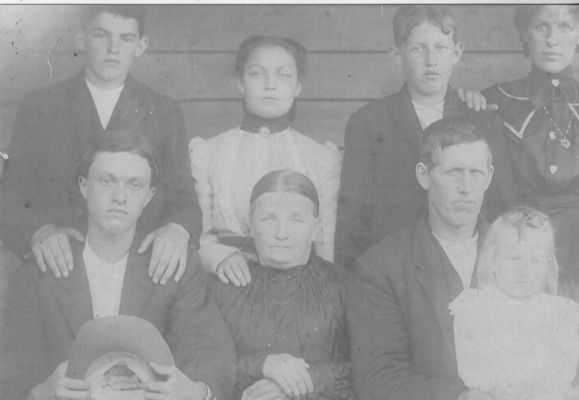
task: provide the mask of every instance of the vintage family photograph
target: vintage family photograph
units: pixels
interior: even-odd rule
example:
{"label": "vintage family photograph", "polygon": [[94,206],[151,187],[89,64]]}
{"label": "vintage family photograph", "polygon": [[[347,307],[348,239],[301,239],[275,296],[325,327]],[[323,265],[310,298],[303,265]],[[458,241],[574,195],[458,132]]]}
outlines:
{"label": "vintage family photograph", "polygon": [[32,4],[0,3],[0,400],[579,400],[579,63],[579,4],[262,3]]}

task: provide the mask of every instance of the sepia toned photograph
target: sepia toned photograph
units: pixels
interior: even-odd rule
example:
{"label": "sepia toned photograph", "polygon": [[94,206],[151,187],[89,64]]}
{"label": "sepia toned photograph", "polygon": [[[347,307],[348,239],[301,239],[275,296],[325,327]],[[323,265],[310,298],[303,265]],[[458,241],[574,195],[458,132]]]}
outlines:
{"label": "sepia toned photograph", "polygon": [[192,4],[32,4],[0,3],[0,400],[579,400],[579,63],[579,6],[574,4],[446,4],[208,3]]}

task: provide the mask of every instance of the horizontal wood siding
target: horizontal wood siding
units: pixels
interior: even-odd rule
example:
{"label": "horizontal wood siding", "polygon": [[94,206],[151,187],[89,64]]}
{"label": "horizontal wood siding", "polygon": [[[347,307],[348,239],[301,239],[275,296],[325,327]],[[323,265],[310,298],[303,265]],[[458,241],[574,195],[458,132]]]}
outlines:
{"label": "horizontal wood siding", "polygon": [[[345,124],[349,114],[368,101],[399,90],[402,83],[402,74],[390,49],[393,44],[391,21],[398,6],[362,5],[153,5],[148,7],[147,31],[151,39],[148,51],[136,64],[133,70],[135,76],[160,91],[181,101],[189,135],[208,137],[237,125],[241,116],[241,108],[232,70],[235,50],[241,40],[252,34],[273,34],[289,36],[301,41],[310,51],[307,76],[304,80],[296,126],[302,131],[321,141],[331,140],[341,147]],[[0,135],[0,147],[5,147],[8,141],[18,101],[29,91],[75,74],[82,66],[82,54],[76,53],[72,37],[78,6],[0,5],[0,49],[4,57],[0,61],[0,114],[4,122]],[[451,7],[458,24],[458,39],[464,43],[466,53],[455,69],[452,82],[457,87],[481,89],[496,82],[514,79],[528,73],[529,66],[521,51],[519,39],[512,23],[512,7],[507,5],[463,5]]]}

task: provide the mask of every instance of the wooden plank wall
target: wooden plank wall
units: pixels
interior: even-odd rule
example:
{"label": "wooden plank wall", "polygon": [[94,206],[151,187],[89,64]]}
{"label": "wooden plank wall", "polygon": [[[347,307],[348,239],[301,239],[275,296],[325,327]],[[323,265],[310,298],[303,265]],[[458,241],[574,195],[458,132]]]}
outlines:
{"label": "wooden plank wall", "polygon": [[[402,74],[389,50],[393,43],[391,21],[398,6],[382,5],[149,5],[147,30],[151,43],[146,54],[134,67],[134,75],[156,89],[180,101],[186,120],[189,135],[211,136],[237,125],[241,116],[241,108],[232,73],[234,53],[241,40],[252,34],[273,34],[289,36],[302,42],[310,51],[308,73],[303,83],[296,124],[301,131],[321,141],[331,140],[341,147],[345,124],[349,115],[366,102],[398,90],[402,82]],[[4,122],[0,136],[0,148],[8,142],[17,103],[26,92],[77,73],[82,64],[82,55],[75,52],[72,35],[79,6],[0,5],[0,114]],[[451,9],[457,19],[459,40],[464,43],[465,53],[453,76],[454,86],[481,89],[499,81],[510,80],[526,74],[530,68],[521,51],[519,39],[512,22],[512,5],[452,5]]]}

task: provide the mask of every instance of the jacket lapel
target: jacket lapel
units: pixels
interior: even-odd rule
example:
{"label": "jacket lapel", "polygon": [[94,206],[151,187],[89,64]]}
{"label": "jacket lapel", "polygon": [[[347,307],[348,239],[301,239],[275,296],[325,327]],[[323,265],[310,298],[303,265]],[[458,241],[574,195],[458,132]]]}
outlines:
{"label": "jacket lapel", "polygon": [[445,96],[445,100],[443,112],[443,118],[452,117],[457,117],[469,109],[464,102],[460,98],[457,93],[452,87],[448,86],[447,91]]}
{"label": "jacket lapel", "polygon": [[405,84],[399,93],[393,114],[393,118],[395,126],[395,132],[401,132],[407,140],[410,140],[418,148],[421,135],[423,131],[416,113],[406,86]]}
{"label": "jacket lapel", "polygon": [[82,154],[87,147],[95,138],[95,134],[102,134],[102,129],[96,107],[84,80],[84,71],[83,71],[71,81],[69,102],[70,100],[71,118],[73,119],[75,128],[81,141],[81,149],[79,154]]}
{"label": "jacket lapel", "polygon": [[125,84],[107,127],[107,130],[116,129],[124,129],[131,130],[136,128],[140,122],[145,116],[147,112],[147,108],[142,103],[141,96],[137,96],[139,83],[133,79],[131,75],[128,75],[126,79]]}
{"label": "jacket lapel", "polygon": [[74,269],[68,278],[63,278],[58,280],[57,298],[61,304],[63,312],[67,319],[71,328],[75,335],[77,334],[83,324],[93,318],[93,310],[87,274],[82,255],[83,244],[73,245],[73,251]]}
{"label": "jacket lapel", "polygon": [[454,341],[452,333],[453,323],[448,307],[449,303],[449,292],[445,274],[445,270],[454,268],[450,263],[444,252],[436,242],[431,232],[425,217],[420,219],[415,232],[413,243],[413,254],[414,262],[419,270],[417,278],[421,286],[427,295],[434,309],[444,340],[453,359],[455,359]]}
{"label": "jacket lapel", "polygon": [[119,314],[124,315],[128,315],[141,316],[154,291],[156,286],[148,276],[147,272],[148,268],[148,264],[151,253],[150,251],[143,254],[137,254],[135,244],[140,243],[136,239],[127,261],[127,265],[123,285]]}

